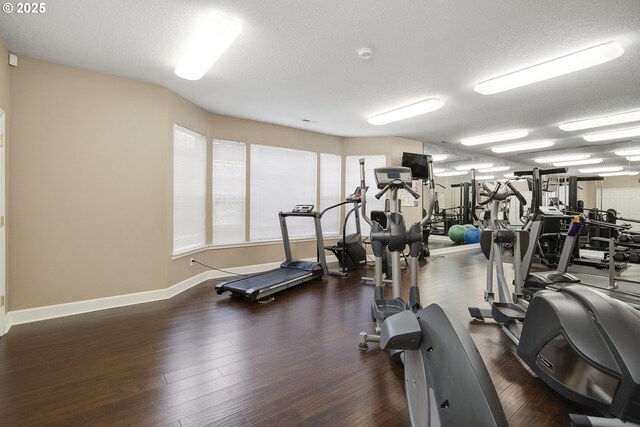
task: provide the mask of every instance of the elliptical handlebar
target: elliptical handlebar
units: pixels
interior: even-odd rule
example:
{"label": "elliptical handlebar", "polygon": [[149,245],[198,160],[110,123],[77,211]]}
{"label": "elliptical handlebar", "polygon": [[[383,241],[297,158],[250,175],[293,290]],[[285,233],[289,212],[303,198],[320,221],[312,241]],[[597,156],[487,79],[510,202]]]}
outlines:
{"label": "elliptical handlebar", "polygon": [[507,181],[506,183],[507,187],[511,190],[513,194],[519,201],[522,206],[526,206],[527,202],[524,196],[512,185],[511,181]]}
{"label": "elliptical handlebar", "polygon": [[494,190],[489,193],[489,195],[487,199],[481,201],[477,201],[478,206],[483,206],[493,201],[498,192],[502,185],[501,181],[497,181],[497,184]]}
{"label": "elliptical handlebar", "polygon": [[364,220],[371,226],[373,226],[373,222],[367,214],[366,209],[366,195],[368,188],[365,181],[365,158],[359,159],[360,169],[360,178],[361,184],[360,186],[362,190],[361,197],[361,215]]}

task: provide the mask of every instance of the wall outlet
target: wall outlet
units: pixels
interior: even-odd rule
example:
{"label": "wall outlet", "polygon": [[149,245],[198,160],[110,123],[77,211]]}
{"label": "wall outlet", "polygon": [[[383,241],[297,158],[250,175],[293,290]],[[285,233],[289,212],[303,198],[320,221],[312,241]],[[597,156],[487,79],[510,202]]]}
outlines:
{"label": "wall outlet", "polygon": [[190,259],[189,265],[192,266],[194,265],[195,261],[195,260],[193,257],[191,258]]}

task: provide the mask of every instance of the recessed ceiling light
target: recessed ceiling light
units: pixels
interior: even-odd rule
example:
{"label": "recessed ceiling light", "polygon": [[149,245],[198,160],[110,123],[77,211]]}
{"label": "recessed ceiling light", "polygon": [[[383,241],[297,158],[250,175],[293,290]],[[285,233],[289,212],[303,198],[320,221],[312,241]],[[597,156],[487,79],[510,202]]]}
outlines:
{"label": "recessed ceiling light", "polygon": [[640,161],[640,156],[630,156],[626,157],[626,160],[631,161]]}
{"label": "recessed ceiling light", "polygon": [[640,149],[628,149],[626,150],[616,151],[615,154],[619,156],[631,156],[640,155]]}
{"label": "recessed ceiling light", "polygon": [[494,147],[490,150],[496,153],[504,153],[531,150],[549,147],[554,145],[556,142],[549,140],[545,140],[541,141],[538,141],[509,145]]}
{"label": "recessed ceiling light", "polygon": [[583,136],[584,141],[593,142],[626,138],[628,138],[640,136],[640,127],[626,129],[590,134]]}
{"label": "recessed ceiling light", "polygon": [[621,166],[614,166],[610,167],[601,167],[591,168],[579,169],[580,174],[581,173],[593,173],[616,172],[621,171],[625,168]]}
{"label": "recessed ceiling light", "polygon": [[446,160],[449,156],[446,154],[434,154],[432,155],[431,155],[433,163],[434,162]]}
{"label": "recessed ceiling light", "polygon": [[510,170],[512,168],[509,166],[499,166],[497,167],[493,167],[479,170],[477,171],[481,173],[494,172],[498,172]]}
{"label": "recessed ceiling light", "polygon": [[470,164],[462,165],[455,167],[456,170],[461,171],[467,171],[473,169],[485,169],[493,167],[493,164],[489,163],[486,163],[482,164]]}
{"label": "recessed ceiling light", "polygon": [[601,173],[598,175],[602,177],[613,176],[626,176],[624,175],[632,176],[637,175],[640,173],[636,171],[636,172],[625,171],[623,172],[615,172]]}
{"label": "recessed ceiling light", "polygon": [[480,136],[468,138],[465,138],[460,141],[464,146],[470,146],[489,143],[494,142],[498,142],[512,140],[522,138],[528,136],[528,131],[522,130],[515,130],[517,131],[512,131]]}
{"label": "recessed ceiling light", "polygon": [[234,41],[242,30],[242,25],[238,20],[214,13],[211,13],[199,29],[184,55],[174,70],[175,74],[184,79],[191,80],[199,80]]}
{"label": "recessed ceiling light", "polygon": [[431,98],[393,110],[371,117],[366,121],[373,125],[382,125],[406,119],[431,112],[441,108],[444,106],[444,102],[435,98]]}
{"label": "recessed ceiling light", "polygon": [[469,172],[467,171],[449,171],[451,172],[446,172],[436,173],[434,174],[439,177],[458,176],[465,175]]}
{"label": "recessed ceiling light", "polygon": [[603,159],[599,158],[589,158],[591,159],[579,160],[571,161],[553,162],[552,164],[557,167],[572,166],[582,165],[593,164],[598,164],[603,162]]}
{"label": "recessed ceiling light", "polygon": [[494,175],[479,175],[474,178],[477,180],[490,180],[494,179]]}
{"label": "recessed ceiling light", "polygon": [[588,154],[573,154],[569,155],[562,155],[533,159],[537,163],[549,163],[569,161],[590,159],[588,158],[592,157]]}
{"label": "recessed ceiling light", "polygon": [[624,123],[636,121],[640,121],[640,110],[624,113],[611,115],[569,122],[563,123],[559,126],[560,129],[566,131],[571,131],[587,129]]}
{"label": "recessed ceiling light", "polygon": [[622,55],[625,51],[620,44],[612,41],[545,62],[485,81],[475,86],[474,90],[479,93],[485,95],[493,94],[523,86],[584,69],[610,61]]}

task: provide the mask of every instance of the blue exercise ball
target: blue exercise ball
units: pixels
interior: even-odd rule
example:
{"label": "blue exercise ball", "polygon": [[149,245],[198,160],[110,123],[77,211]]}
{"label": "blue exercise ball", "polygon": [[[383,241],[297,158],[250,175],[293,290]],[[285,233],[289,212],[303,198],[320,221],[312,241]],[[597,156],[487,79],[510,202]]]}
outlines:
{"label": "blue exercise ball", "polygon": [[463,237],[464,239],[464,243],[479,243],[480,237],[480,231],[479,229],[474,227],[475,228],[470,228],[466,230]]}

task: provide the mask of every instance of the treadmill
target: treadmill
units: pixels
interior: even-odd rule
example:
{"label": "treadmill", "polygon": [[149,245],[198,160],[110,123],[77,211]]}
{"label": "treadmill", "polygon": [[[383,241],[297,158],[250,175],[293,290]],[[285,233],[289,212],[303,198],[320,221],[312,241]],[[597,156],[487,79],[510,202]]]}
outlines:
{"label": "treadmill", "polygon": [[[264,299],[276,293],[292,287],[323,276],[328,274],[328,270],[325,256],[321,223],[321,214],[314,210],[314,205],[296,205],[292,212],[282,212],[278,214],[279,218],[286,260],[278,268],[246,277],[217,284],[215,288],[218,295],[227,292],[242,296],[251,302]],[[314,262],[293,259],[286,221],[287,217],[308,217],[314,219],[317,245],[318,261]]]}

